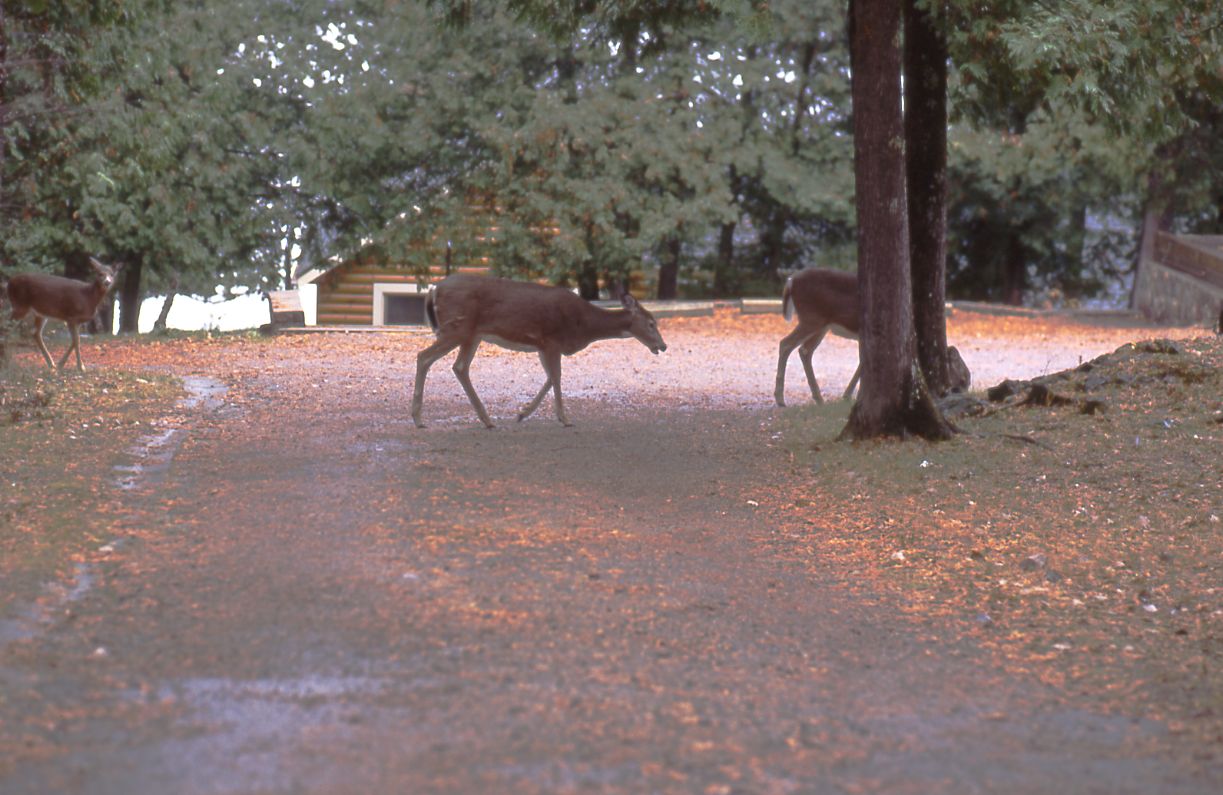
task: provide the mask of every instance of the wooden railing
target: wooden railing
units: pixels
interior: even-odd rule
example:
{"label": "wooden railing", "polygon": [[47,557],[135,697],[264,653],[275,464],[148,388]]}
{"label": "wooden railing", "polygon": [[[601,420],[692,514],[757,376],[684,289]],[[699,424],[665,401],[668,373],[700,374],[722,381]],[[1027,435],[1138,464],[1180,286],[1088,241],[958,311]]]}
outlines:
{"label": "wooden railing", "polygon": [[1197,278],[1223,289],[1223,236],[1179,236],[1160,232],[1156,239],[1154,260],[1161,265]]}

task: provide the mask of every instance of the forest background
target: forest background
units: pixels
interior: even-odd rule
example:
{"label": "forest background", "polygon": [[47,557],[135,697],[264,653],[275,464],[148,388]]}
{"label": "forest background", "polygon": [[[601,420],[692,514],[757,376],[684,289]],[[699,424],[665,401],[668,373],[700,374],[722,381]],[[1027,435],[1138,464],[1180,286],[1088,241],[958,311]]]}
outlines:
{"label": "forest background", "polygon": [[[117,295],[120,328],[134,332],[141,299],[149,293],[234,294],[292,286],[295,274],[364,252],[422,273],[448,256],[458,263],[487,255],[500,273],[574,285],[585,295],[642,271],[658,298],[777,294],[784,271],[814,265],[851,268],[856,258],[848,40],[843,0],[723,3],[638,25],[620,8],[614,25],[553,26],[512,11],[523,4],[240,0],[207,3],[164,0],[29,0],[0,9],[0,272],[37,270],[83,276],[89,254],[124,267]],[[1143,227],[1205,233],[1223,233],[1223,31],[1213,3],[1133,0],[972,4],[939,3],[950,49],[947,296],[1021,303],[1126,302]]]}

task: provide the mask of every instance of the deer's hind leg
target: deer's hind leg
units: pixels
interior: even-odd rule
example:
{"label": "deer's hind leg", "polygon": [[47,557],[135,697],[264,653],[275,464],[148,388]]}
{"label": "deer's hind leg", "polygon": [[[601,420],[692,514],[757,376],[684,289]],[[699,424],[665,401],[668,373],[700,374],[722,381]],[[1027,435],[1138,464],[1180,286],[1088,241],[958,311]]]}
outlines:
{"label": "deer's hind leg", "polygon": [[[800,346],[800,356],[803,360],[809,383],[812,384],[814,377],[810,365],[810,354],[823,338],[826,329],[816,329],[803,325],[801,321],[799,325],[779,342],[779,355],[774,394],[776,405],[785,407],[784,394],[786,367],[789,357],[795,348]],[[821,402],[817,385],[812,385],[813,395],[817,402]]]}
{"label": "deer's hind leg", "polygon": [[860,362],[846,389],[842,397],[843,400],[848,400],[853,393],[855,388],[858,384],[861,373],[861,365]]}
{"label": "deer's hind leg", "polygon": [[822,404],[823,400],[818,383],[813,370],[812,359],[814,352],[822,342],[828,329],[822,329],[802,343],[799,348],[799,355],[814,402]]}
{"label": "deer's hind leg", "polygon": [[444,356],[459,345],[458,341],[439,340],[418,353],[416,371],[411,408],[411,415],[416,427],[424,427],[421,417],[424,385],[429,368],[439,359]]}

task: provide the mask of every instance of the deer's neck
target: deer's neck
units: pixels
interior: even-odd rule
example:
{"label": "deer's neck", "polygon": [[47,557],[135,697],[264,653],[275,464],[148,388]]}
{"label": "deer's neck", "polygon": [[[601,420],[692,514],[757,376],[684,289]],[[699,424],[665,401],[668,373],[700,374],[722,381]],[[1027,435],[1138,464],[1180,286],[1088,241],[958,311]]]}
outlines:
{"label": "deer's neck", "polygon": [[631,317],[627,311],[608,310],[588,304],[580,323],[569,329],[563,348],[565,353],[571,354],[584,348],[592,342],[599,340],[631,336],[629,332]]}
{"label": "deer's neck", "polygon": [[586,326],[592,340],[598,340],[630,336],[629,331],[631,324],[630,312],[623,310],[609,310],[591,305],[592,312],[587,319]]}

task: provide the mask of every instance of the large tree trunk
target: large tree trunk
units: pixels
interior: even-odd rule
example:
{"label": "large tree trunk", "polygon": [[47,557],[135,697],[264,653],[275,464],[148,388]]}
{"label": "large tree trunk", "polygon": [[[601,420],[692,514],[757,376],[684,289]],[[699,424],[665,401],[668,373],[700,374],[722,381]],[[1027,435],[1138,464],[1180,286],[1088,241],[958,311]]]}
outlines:
{"label": "large tree trunk", "polygon": [[937,396],[945,395],[950,387],[947,359],[945,304],[947,161],[947,48],[944,35],[927,12],[919,8],[916,0],[905,0],[904,7],[904,115],[907,173],[907,191],[914,320],[917,343],[918,360],[931,393]]}
{"label": "large tree trunk", "polygon": [[119,332],[124,333],[138,333],[138,326],[140,306],[142,297],[142,257],[134,255],[124,266],[118,292],[119,306]]}
{"label": "large tree trunk", "polygon": [[912,310],[903,122],[901,104],[901,7],[892,0],[850,0],[850,30],[860,305],[861,390],[842,435],[858,439],[914,433],[929,438],[948,438],[953,431],[933,403],[917,362]]}

